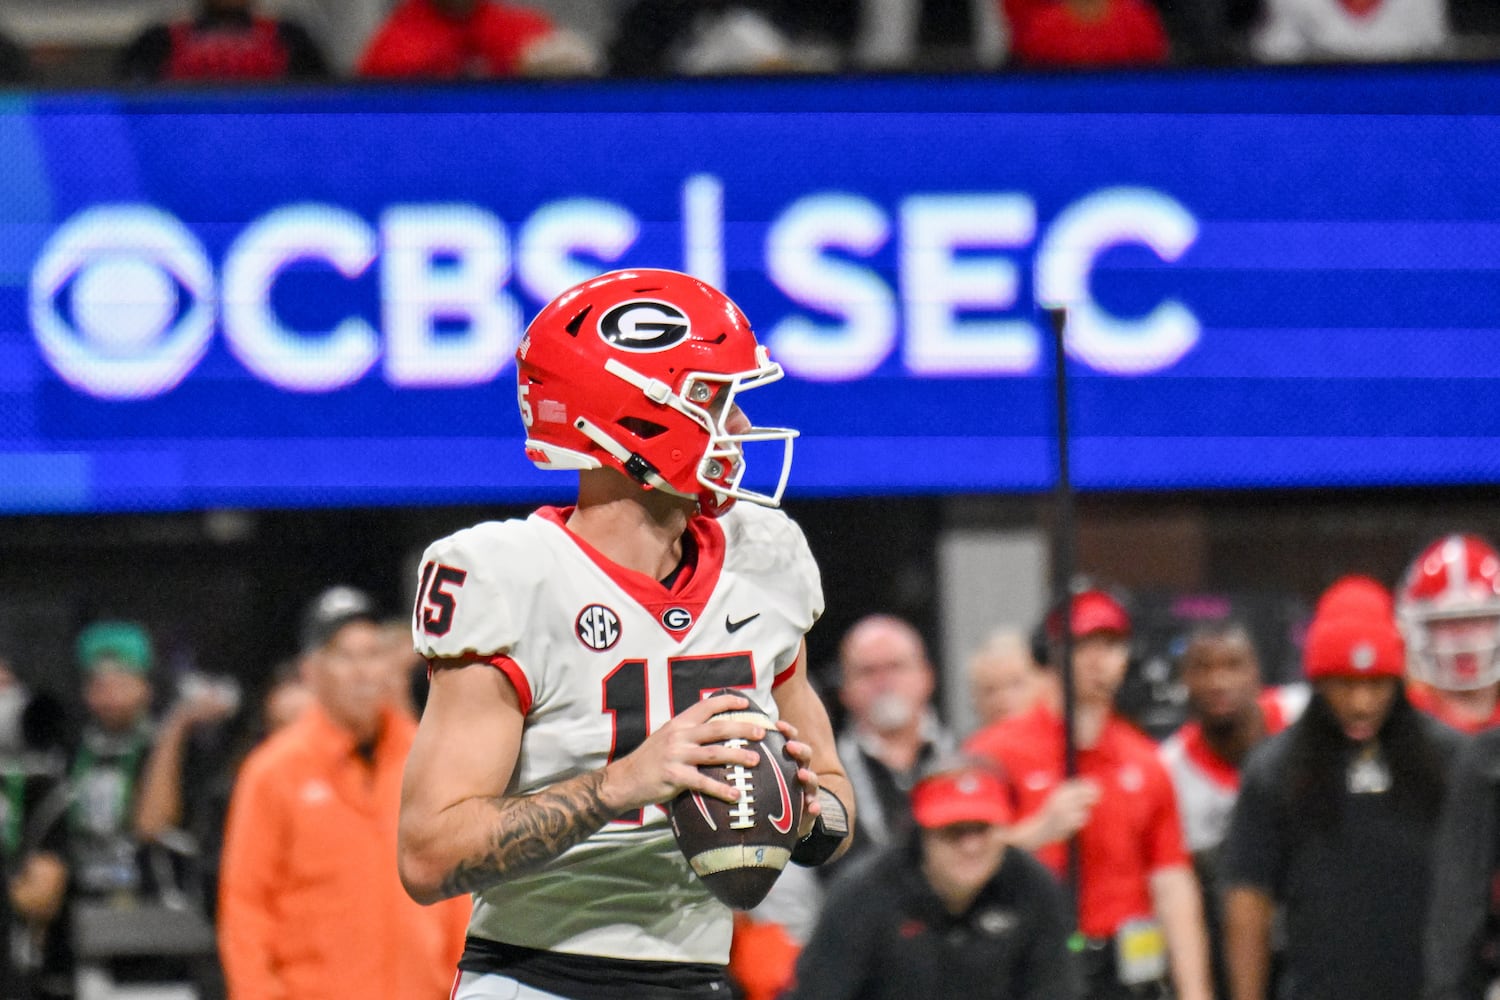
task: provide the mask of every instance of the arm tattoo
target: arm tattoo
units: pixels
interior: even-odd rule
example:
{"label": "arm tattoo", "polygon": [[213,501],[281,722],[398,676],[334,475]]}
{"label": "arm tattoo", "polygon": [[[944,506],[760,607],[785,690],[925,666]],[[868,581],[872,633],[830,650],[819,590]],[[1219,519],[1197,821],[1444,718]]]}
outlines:
{"label": "arm tattoo", "polygon": [[443,895],[450,896],[477,892],[504,881],[536,871],[616,818],[601,800],[602,769],[571,779],[532,795],[496,797],[485,800],[493,809],[493,824],[485,850],[458,863],[443,882]]}

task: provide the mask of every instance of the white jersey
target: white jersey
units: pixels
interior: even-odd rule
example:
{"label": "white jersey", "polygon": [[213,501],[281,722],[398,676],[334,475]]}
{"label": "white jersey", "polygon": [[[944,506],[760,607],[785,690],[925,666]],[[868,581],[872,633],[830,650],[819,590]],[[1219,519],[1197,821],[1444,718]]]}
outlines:
{"label": "white jersey", "polygon": [[[688,530],[697,548],[696,563],[670,590],[650,577],[616,566],[566,529],[566,510],[545,507],[524,520],[484,523],[436,541],[425,552],[414,629],[417,650],[429,658],[482,657],[506,673],[517,691],[526,720],[510,794],[527,794],[597,768],[630,752],[674,715],[721,687],[741,688],[775,716],[772,688],[793,671],[802,638],[824,609],[818,570],[799,528],[782,512],[740,502],[721,518],[694,517]],[[540,871],[476,894],[469,934],[502,943],[566,953],[624,959],[723,964],[728,960],[731,912],[707,892],[677,848],[663,807],[653,806],[610,823]]]}
{"label": "white jersey", "polygon": [[[1163,743],[1159,752],[1175,788],[1187,849],[1194,854],[1217,847],[1226,835],[1231,814],[1239,793],[1239,770],[1216,755],[1206,742],[1198,723],[1189,721]],[[1267,735],[1274,735],[1294,722],[1306,706],[1310,693],[1305,685],[1298,684],[1264,690],[1259,699]]]}

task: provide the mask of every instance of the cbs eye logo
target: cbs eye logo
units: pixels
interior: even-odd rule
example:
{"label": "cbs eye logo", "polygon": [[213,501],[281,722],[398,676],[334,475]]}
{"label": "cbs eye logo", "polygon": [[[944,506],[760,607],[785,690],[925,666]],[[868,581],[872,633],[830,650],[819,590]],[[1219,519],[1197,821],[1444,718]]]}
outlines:
{"label": "cbs eye logo", "polygon": [[131,399],[155,396],[176,386],[201,360],[211,340],[216,312],[213,266],[198,240],[175,217],[148,206],[119,205],[93,209],[76,216],[56,232],[31,275],[30,314],[35,337],[55,372],[81,391],[107,399]]}

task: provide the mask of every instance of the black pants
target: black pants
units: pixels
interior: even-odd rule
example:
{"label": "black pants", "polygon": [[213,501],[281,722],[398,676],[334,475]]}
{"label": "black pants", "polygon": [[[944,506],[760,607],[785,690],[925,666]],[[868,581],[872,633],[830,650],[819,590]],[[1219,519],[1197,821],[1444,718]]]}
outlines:
{"label": "black pants", "polygon": [[1112,975],[1106,979],[1089,979],[1086,983],[1085,1000],[1170,1000],[1172,995],[1163,983],[1155,983],[1132,986],[1121,985]]}
{"label": "black pants", "polygon": [[1085,985],[1084,1000],[1171,1000],[1172,995],[1165,983],[1158,982],[1129,986],[1121,984],[1117,977],[1113,947],[1084,950],[1080,955],[1082,976]]}

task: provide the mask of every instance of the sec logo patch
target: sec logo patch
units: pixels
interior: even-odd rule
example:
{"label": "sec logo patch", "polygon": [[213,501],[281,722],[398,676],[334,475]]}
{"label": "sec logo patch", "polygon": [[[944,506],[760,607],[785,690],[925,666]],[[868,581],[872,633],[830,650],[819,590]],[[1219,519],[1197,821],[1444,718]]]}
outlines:
{"label": "sec logo patch", "polygon": [[621,632],[621,625],[618,616],[609,607],[599,604],[591,604],[581,611],[575,621],[575,632],[581,642],[587,647],[596,651],[606,651],[618,643]]}

